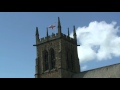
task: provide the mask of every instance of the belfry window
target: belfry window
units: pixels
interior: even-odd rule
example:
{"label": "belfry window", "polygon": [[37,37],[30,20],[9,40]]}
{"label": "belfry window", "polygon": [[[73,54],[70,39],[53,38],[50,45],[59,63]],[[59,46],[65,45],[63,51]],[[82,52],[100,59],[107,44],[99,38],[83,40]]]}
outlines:
{"label": "belfry window", "polygon": [[69,55],[69,51],[67,49],[66,54],[66,59],[67,65],[67,69],[70,69],[70,62],[69,58],[70,60]]}
{"label": "belfry window", "polygon": [[49,69],[48,58],[48,53],[45,49],[44,54],[44,69],[45,71]]}
{"label": "belfry window", "polygon": [[51,69],[54,69],[55,67],[55,53],[53,48],[51,48],[50,51],[50,59],[51,65]]}

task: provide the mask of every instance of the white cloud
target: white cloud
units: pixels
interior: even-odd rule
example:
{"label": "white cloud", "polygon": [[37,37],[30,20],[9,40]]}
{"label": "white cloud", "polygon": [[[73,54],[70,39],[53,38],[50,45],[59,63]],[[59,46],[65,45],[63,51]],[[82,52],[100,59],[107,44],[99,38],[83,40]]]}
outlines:
{"label": "white cloud", "polygon": [[[98,61],[112,59],[113,56],[116,57],[120,56],[120,37],[118,36],[119,30],[119,26],[116,26],[117,22],[107,23],[104,21],[99,22],[95,21],[91,22],[90,22],[88,26],[80,27],[76,28],[78,29],[76,30],[78,43],[80,43],[81,46],[78,47],[78,55],[81,63],[82,62],[86,62],[92,60],[100,60]],[[73,33],[72,32],[70,36],[73,37]]]}
{"label": "white cloud", "polygon": [[82,72],[83,71],[87,69],[88,67],[89,66],[85,65],[81,67]]}

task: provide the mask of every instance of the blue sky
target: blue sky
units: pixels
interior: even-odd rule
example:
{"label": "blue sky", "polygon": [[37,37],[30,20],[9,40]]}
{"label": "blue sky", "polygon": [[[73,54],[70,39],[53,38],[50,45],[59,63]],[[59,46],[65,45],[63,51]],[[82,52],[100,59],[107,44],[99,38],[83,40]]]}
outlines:
{"label": "blue sky", "polygon": [[[97,68],[104,66],[113,64],[120,63],[120,55],[118,51],[119,50],[120,42],[120,38],[119,40],[120,32],[119,34],[120,28],[119,29],[120,23],[120,13],[118,12],[0,12],[0,43],[1,41],[0,48],[0,77],[3,78],[34,78],[35,70],[35,69],[36,48],[32,46],[35,44],[35,31],[36,27],[38,27],[40,38],[46,36],[46,28],[50,25],[55,23],[57,26],[57,19],[59,15],[61,23],[62,28],[62,32],[67,35],[67,29],[69,26],[70,32],[71,34],[73,30],[73,25],[77,26],[76,27],[76,31],[78,35],[78,44],[82,44],[78,50],[81,61],[80,60],[81,69],[82,71]],[[99,52],[98,54],[93,51],[99,48],[95,48],[98,44],[100,47]],[[49,34],[57,32],[57,29],[53,30],[49,30]],[[95,39],[93,43],[93,41],[94,37]],[[88,32],[88,34],[84,33]],[[108,42],[107,44],[104,42]]]}

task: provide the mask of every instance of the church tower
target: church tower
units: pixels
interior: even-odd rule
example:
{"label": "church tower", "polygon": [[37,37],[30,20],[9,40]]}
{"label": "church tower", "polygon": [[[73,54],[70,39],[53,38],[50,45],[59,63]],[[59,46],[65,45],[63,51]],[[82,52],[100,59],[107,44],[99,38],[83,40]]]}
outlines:
{"label": "church tower", "polygon": [[48,29],[47,27],[46,33],[46,37],[42,38],[39,39],[39,36],[38,27],[36,27],[36,45],[32,45],[35,46],[36,46],[37,55],[36,58],[35,74],[35,78],[71,78],[73,74],[78,73],[80,72],[80,68],[78,56],[77,49],[77,41],[75,27],[74,25],[73,30],[73,34],[74,38],[71,38],[69,35],[69,27],[68,30],[68,35],[63,34],[61,28],[60,18],[58,16],[58,33],[50,35],[49,37],[48,33]]}

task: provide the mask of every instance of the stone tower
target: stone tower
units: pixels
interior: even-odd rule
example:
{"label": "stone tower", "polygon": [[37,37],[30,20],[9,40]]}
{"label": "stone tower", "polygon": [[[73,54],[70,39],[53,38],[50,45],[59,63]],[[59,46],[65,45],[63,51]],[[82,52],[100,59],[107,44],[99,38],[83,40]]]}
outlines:
{"label": "stone tower", "polygon": [[77,51],[77,43],[75,27],[74,25],[73,30],[73,34],[74,38],[71,38],[69,35],[69,27],[68,30],[68,35],[63,34],[61,30],[61,25],[59,17],[58,18],[58,33],[54,34],[53,33],[50,37],[48,34],[48,27],[46,33],[46,37],[39,39],[39,36],[38,27],[36,27],[36,45],[32,45],[35,46],[36,46],[37,55],[36,62],[35,70],[36,70],[35,74],[35,78],[71,78],[73,74],[78,73],[80,72],[80,68],[78,56]]}

